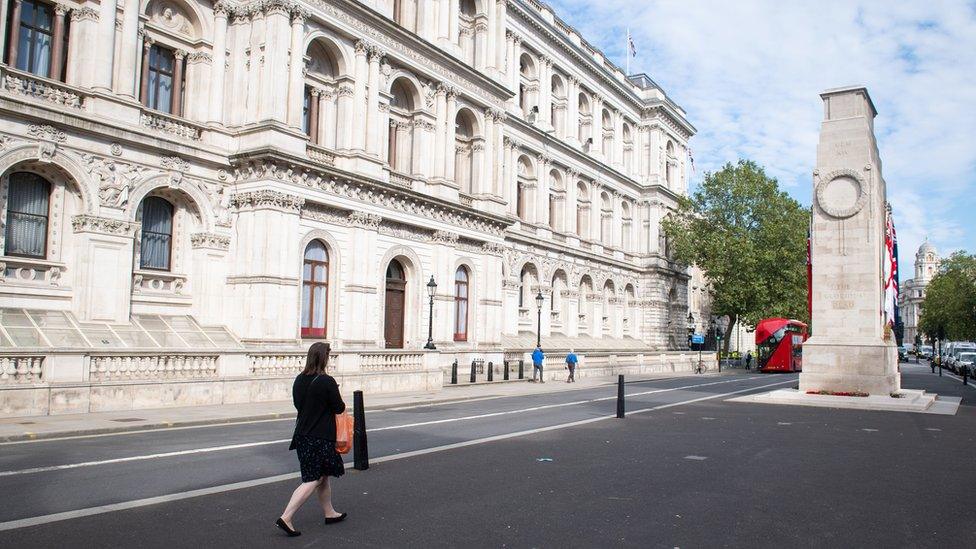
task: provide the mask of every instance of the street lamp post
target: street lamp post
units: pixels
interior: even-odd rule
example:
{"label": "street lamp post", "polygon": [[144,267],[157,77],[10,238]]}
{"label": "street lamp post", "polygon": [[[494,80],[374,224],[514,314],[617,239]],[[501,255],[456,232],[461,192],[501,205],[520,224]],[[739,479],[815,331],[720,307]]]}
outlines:
{"label": "street lamp post", "polygon": [[690,311],[688,314],[686,328],[687,326],[688,341],[688,345],[690,351],[692,347],[693,336],[695,328],[695,322],[693,314]]}
{"label": "street lamp post", "polygon": [[918,364],[919,362],[919,355],[921,342],[922,340],[920,334],[916,333],[915,340],[915,363]]}
{"label": "street lamp post", "polygon": [[714,330],[716,345],[716,351],[718,359],[718,371],[721,372],[721,342],[724,334],[722,327],[717,318],[715,318],[712,325]]}
{"label": "street lamp post", "polygon": [[537,347],[541,349],[541,315],[544,298],[540,290],[535,298],[537,306]]}
{"label": "street lamp post", "polygon": [[434,298],[437,285],[432,274],[430,279],[426,286],[429,294],[429,315],[428,338],[426,345],[424,347],[425,349],[434,350],[436,347],[433,341],[432,332],[433,310]]}

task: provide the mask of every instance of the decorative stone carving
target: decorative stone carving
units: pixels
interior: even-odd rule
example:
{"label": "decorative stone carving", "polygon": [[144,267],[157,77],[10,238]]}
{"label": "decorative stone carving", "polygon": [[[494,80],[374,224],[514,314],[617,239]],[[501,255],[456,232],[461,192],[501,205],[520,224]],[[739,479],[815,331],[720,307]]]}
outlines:
{"label": "decorative stone carving", "polygon": [[27,133],[30,136],[37,139],[44,139],[60,143],[67,141],[67,135],[62,131],[50,125],[41,125],[33,124],[28,127]]}
{"label": "decorative stone carving", "polygon": [[211,233],[196,233],[191,235],[191,245],[194,249],[198,249],[202,248],[209,249],[221,250],[225,251],[229,249],[230,243],[230,237]]}
{"label": "decorative stone carving", "polygon": [[263,208],[276,209],[289,212],[300,212],[305,202],[304,198],[276,191],[268,190],[260,190],[236,193],[230,199],[231,206],[239,210],[247,208],[258,209]]}
{"label": "decorative stone carving", "polygon": [[99,18],[98,13],[95,9],[85,6],[86,7],[75,8],[71,10],[71,21],[74,22],[87,21],[98,21]]}
{"label": "decorative stone carving", "polygon": [[846,169],[841,169],[830,172],[826,176],[817,178],[815,193],[818,206],[827,214],[835,218],[842,219],[854,216],[861,210],[868,200],[868,195],[864,192],[865,182],[863,177],[854,170]]}
{"label": "decorative stone carving", "polygon": [[433,233],[432,237],[432,241],[445,244],[452,245],[456,245],[460,236],[456,233],[448,231],[438,230]]}
{"label": "decorative stone carving", "polygon": [[365,212],[355,211],[348,215],[349,224],[352,226],[376,230],[379,226],[383,219],[380,215]]}
{"label": "decorative stone carving", "polygon": [[190,168],[190,164],[186,161],[176,156],[167,156],[160,159],[160,165],[164,168],[186,173]]}
{"label": "decorative stone carving", "polygon": [[158,1],[152,3],[150,12],[148,15],[150,22],[168,30],[189,37],[193,37],[194,33],[193,26],[191,20],[181,7],[169,1]]}
{"label": "decorative stone carving", "polygon": [[123,152],[123,148],[122,147],[119,143],[115,142],[113,142],[110,147],[110,151],[113,156],[121,156]]}
{"label": "decorative stone carving", "polygon": [[99,184],[98,194],[100,203],[104,206],[122,208],[128,203],[129,193],[136,180],[148,171],[144,168],[124,163],[111,161],[86,154],[81,154],[82,158],[86,162],[88,171]]}
{"label": "decorative stone carving", "polygon": [[136,228],[135,224],[123,220],[107,218],[84,214],[78,215],[72,217],[72,226],[75,233],[82,233],[86,232],[104,234],[116,236],[132,236]]}

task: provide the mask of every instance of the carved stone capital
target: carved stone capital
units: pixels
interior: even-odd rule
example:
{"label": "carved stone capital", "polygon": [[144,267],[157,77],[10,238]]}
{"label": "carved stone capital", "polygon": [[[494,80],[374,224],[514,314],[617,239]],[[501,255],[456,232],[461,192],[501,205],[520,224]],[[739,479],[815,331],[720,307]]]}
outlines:
{"label": "carved stone capital", "polygon": [[239,210],[244,209],[274,209],[289,212],[300,212],[305,202],[305,198],[276,191],[268,190],[259,190],[238,193],[234,194],[231,199],[231,205]]}
{"label": "carved stone capital", "polygon": [[229,249],[230,243],[230,237],[212,233],[196,233],[191,235],[191,246],[195,249],[211,249],[225,251]]}
{"label": "carved stone capital", "polygon": [[114,219],[84,214],[71,217],[72,225],[74,233],[92,233],[126,237],[131,237],[135,232],[137,225],[124,220]]}
{"label": "carved stone capital", "polygon": [[347,218],[350,225],[356,227],[377,230],[383,219],[380,215],[358,211],[354,211],[349,214]]}

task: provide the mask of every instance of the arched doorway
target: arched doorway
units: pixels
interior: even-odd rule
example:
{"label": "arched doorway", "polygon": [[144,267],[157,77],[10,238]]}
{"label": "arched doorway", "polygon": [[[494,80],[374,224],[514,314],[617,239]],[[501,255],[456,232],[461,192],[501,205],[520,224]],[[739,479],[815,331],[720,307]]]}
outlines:
{"label": "arched doorway", "polygon": [[386,273],[385,308],[384,335],[386,348],[404,348],[404,321],[406,280],[404,268],[398,260],[394,259],[389,263]]}

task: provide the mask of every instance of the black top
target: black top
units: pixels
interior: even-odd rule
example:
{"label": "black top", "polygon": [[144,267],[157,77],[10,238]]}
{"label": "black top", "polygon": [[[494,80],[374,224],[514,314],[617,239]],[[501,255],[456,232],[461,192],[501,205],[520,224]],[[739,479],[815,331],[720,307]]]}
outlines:
{"label": "black top", "polygon": [[297,445],[295,438],[299,435],[307,435],[332,441],[336,441],[336,426],[335,415],[342,413],[346,408],[339,392],[338,385],[334,378],[326,374],[316,376],[299,374],[296,378],[293,387],[293,401],[297,411],[296,425],[290,449],[295,449]]}

